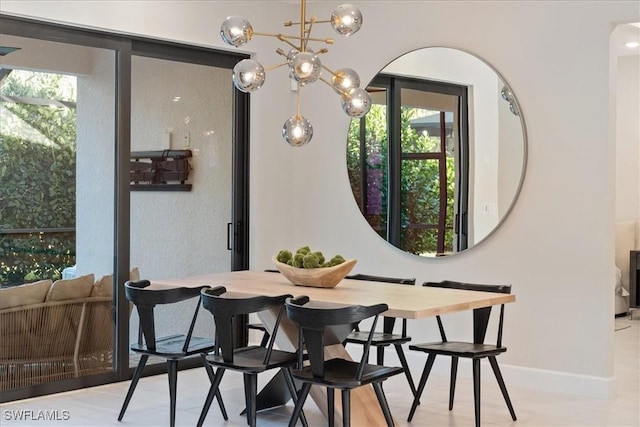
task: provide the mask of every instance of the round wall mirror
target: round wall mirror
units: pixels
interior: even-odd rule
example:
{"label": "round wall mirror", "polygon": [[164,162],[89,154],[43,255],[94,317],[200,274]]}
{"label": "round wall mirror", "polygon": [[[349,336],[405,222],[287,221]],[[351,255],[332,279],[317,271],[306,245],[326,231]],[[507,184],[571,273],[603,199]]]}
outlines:
{"label": "round wall mirror", "polygon": [[347,167],[352,190],[360,211],[376,233],[393,245],[412,254],[428,257],[450,255],[470,249],[490,236],[503,221],[513,207],[523,181],[526,167],[526,132],[521,110],[512,91],[496,70],[474,55],[452,48],[430,47],[410,52],[394,60],[378,73],[366,88],[372,99],[372,108],[364,118],[352,120],[349,128],[347,148]]}

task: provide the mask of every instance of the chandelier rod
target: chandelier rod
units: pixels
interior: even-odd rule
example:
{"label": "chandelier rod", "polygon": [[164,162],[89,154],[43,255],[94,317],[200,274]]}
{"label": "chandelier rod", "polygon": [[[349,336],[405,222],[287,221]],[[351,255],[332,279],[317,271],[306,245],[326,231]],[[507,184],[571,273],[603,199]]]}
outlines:
{"label": "chandelier rod", "polygon": [[[288,27],[296,25],[301,25],[301,23],[299,22],[288,21],[282,24],[286,27]],[[316,23],[330,23],[333,21],[329,20],[319,20],[315,19],[315,17],[310,18],[315,20],[313,21]],[[306,21],[305,24],[312,22],[310,21]]]}
{"label": "chandelier rod", "polygon": [[333,44],[335,39],[327,38],[311,38],[307,36],[303,37],[296,36],[290,35],[285,35],[281,33],[272,33],[258,32],[254,32],[253,35],[260,36],[274,37],[280,40],[285,41],[288,39],[301,40],[308,40],[312,41],[323,42],[327,44]]}
{"label": "chandelier rod", "polygon": [[[301,16],[300,21],[304,23],[305,23],[305,24],[300,26],[300,40],[304,40],[305,37],[306,27],[306,0],[301,0],[300,12]],[[300,51],[304,51],[303,47],[307,44],[303,42],[301,42]]]}

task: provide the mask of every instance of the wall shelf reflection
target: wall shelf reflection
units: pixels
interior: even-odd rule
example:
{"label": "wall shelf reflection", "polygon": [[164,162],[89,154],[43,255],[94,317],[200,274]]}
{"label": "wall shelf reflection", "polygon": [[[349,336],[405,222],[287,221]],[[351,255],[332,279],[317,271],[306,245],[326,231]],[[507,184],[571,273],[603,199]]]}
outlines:
{"label": "wall shelf reflection", "polygon": [[191,150],[160,150],[156,151],[137,151],[131,153],[130,172],[130,187],[131,191],[191,191],[192,184],[188,182],[189,174],[192,169],[188,159],[193,156]]}

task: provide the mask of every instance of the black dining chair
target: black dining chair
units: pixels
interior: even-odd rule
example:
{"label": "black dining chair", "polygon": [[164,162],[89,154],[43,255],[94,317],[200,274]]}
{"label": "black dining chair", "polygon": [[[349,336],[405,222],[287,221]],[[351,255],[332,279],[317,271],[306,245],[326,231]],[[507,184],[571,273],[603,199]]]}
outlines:
{"label": "black dining chair", "polygon": [[[484,343],[492,307],[477,308],[473,310],[473,341],[448,341],[440,315],[436,316],[437,323],[441,337],[441,341],[410,345],[408,349],[427,353],[428,357],[420,380],[417,392],[408,417],[408,421],[412,420],[433,364],[437,355],[451,356],[451,368],[449,402],[449,410],[453,409],[458,362],[459,358],[467,358],[472,359],[475,418],[475,426],[480,427],[480,362],[482,358],[487,358],[491,366],[510,413],[513,421],[517,420],[516,416],[497,362],[496,356],[507,351],[507,348],[502,345],[502,337],[504,318],[504,304],[501,304],[497,332],[497,340],[495,345]],[[511,285],[490,285],[466,283],[451,281],[443,281],[441,282],[425,282],[423,286],[453,289],[501,293],[507,294],[511,292]]]}
{"label": "black dining chair", "polygon": [[[290,427],[296,424],[312,385],[324,386],[327,390],[327,414],[330,426],[334,426],[334,389],[341,390],[343,418],[342,425],[346,427],[350,426],[350,390],[368,384],[372,384],[388,426],[393,426],[393,421],[381,383],[392,376],[402,373],[402,367],[389,367],[367,363],[372,337],[379,314],[389,309],[385,303],[371,306],[352,305],[348,306],[325,303],[310,302],[308,297],[304,296],[296,299],[287,299],[286,304],[287,316],[299,327],[298,354],[298,369],[293,370],[292,377],[302,383],[302,388],[289,423]],[[373,317],[373,326],[359,362],[338,358],[325,360],[325,347],[342,343],[344,337],[352,331],[359,322]],[[303,363],[302,348],[306,348],[309,364]]]}
{"label": "black dining chair", "polygon": [[[283,374],[285,382],[294,403],[298,401],[297,396],[297,391],[291,376],[291,368],[295,366],[298,360],[297,353],[273,349],[281,319],[284,313],[284,301],[292,295],[268,296],[249,296],[245,294],[229,292],[223,287],[202,289],[201,298],[203,307],[212,314],[215,322],[216,336],[215,349],[205,359],[207,364],[217,369],[204,404],[197,426],[202,426],[206,417],[214,396],[219,395],[219,387],[226,369],[243,373],[245,394],[247,423],[252,427],[256,425],[257,391],[257,377],[259,373],[278,368]],[[266,310],[278,310],[275,325],[267,346],[252,345],[237,347],[233,339],[233,320],[235,316],[244,316]],[[301,419],[303,426],[308,426],[303,413]]]}
{"label": "black dining chair", "polygon": [[[394,328],[396,324],[396,318],[383,316],[383,330],[374,332],[371,342],[371,347],[376,348],[376,363],[380,365],[384,365],[384,353],[386,348],[392,345],[395,349],[406,377],[413,396],[416,397],[416,389],[403,349],[402,345],[411,341],[411,337],[407,335],[407,319],[402,319],[401,330],[400,334],[394,332]],[[416,282],[416,278],[399,278],[369,275],[363,274],[348,275],[346,279],[373,281],[414,286]],[[357,327],[344,341],[345,347],[348,343],[363,345],[368,341],[369,331],[360,331]]]}
{"label": "black dining chair", "polygon": [[[125,282],[125,294],[127,299],[133,303],[137,310],[139,317],[139,328],[138,341],[130,346],[131,350],[141,356],[117,420],[122,420],[149,357],[154,356],[166,359],[169,384],[170,404],[170,427],[175,426],[177,376],[177,369],[178,361],[199,353],[211,382],[215,374],[212,369],[205,361],[205,354],[213,350],[215,345],[213,339],[193,336],[193,332],[200,305],[200,292],[205,286],[193,288],[180,287],[157,290],[145,289],[151,285],[148,280],[139,280]],[[156,337],[154,309],[157,305],[172,304],[193,298],[198,298],[188,331],[184,334],[177,334],[161,337]],[[224,420],[228,419],[227,414],[220,393],[216,395]]]}
{"label": "black dining chair", "polygon": [[[246,323],[247,335],[250,329],[262,334],[261,343],[259,344],[263,347],[267,347],[269,341],[270,335],[267,329],[263,323],[259,322]],[[266,269],[265,272],[279,273],[279,270],[270,269]]]}

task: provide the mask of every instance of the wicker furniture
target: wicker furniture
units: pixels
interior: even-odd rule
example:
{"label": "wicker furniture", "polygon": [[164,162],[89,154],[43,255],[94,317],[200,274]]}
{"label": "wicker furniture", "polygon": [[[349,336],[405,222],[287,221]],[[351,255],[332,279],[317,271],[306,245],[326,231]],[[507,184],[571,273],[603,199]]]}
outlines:
{"label": "wicker furniture", "polygon": [[[111,275],[106,275],[95,281],[93,273],[69,279],[55,281],[46,280],[14,287],[0,289],[0,390],[8,390],[111,371],[113,367],[113,279]],[[139,278],[138,268],[134,268],[129,274],[132,279]]]}
{"label": "wicker furniture", "polygon": [[84,296],[84,297],[59,300],[52,300],[0,309],[0,390],[7,390],[108,371],[112,370],[112,324],[111,320],[112,298],[105,296]]}

